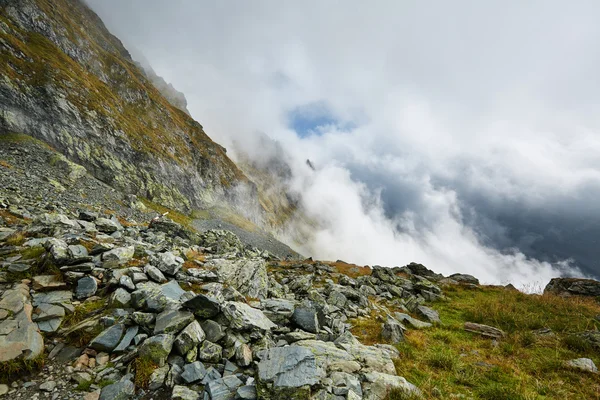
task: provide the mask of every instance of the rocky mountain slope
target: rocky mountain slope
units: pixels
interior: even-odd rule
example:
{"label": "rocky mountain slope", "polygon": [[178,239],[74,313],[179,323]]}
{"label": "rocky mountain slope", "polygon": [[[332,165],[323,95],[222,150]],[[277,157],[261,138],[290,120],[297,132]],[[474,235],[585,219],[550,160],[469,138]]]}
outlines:
{"label": "rocky mountain slope", "polygon": [[119,40],[108,32],[99,18],[81,0],[1,0],[0,8],[0,135],[10,132],[27,134],[45,141],[73,161],[84,166],[92,175],[119,190],[146,198],[176,210],[187,211],[225,200],[249,209],[258,206],[255,187],[225,154],[225,150],[206,135],[201,125],[179,108],[172,105],[149,80],[133,61]]}

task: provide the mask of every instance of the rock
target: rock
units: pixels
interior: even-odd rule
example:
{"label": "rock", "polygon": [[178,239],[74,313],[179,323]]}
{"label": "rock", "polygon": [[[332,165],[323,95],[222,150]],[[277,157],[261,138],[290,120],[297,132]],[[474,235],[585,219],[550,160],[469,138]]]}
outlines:
{"label": "rock", "polygon": [[234,252],[241,252],[244,247],[239,238],[233,233],[229,231],[219,230],[207,230],[201,234],[200,242],[203,247],[210,248],[213,253],[220,254]]}
{"label": "rock", "polygon": [[171,351],[174,341],[174,336],[169,334],[160,334],[149,338],[143,342],[139,349],[139,356],[147,358],[156,364],[161,368],[165,363],[167,358]]}
{"label": "rock", "polygon": [[114,308],[125,308],[129,307],[132,298],[131,294],[122,288],[117,288],[111,295],[109,299],[109,305]]}
{"label": "rock", "polygon": [[467,331],[477,333],[483,336],[492,338],[499,339],[505,336],[505,333],[501,330],[497,328],[486,325],[469,322],[464,322],[464,329]]}
{"label": "rock", "polygon": [[221,360],[222,354],[222,347],[217,344],[204,340],[198,349],[198,359],[205,362],[213,363],[217,363]]}
{"label": "rock", "polygon": [[436,311],[428,307],[421,305],[420,305],[416,307],[416,313],[428,321],[433,324],[441,324],[441,319],[440,321],[439,315]]}
{"label": "rock", "polygon": [[170,368],[169,365],[165,365],[162,367],[158,368],[153,371],[150,377],[148,387],[149,390],[156,390],[164,386],[164,383]]}
{"label": "rock", "polygon": [[135,253],[135,246],[129,246],[127,247],[123,247],[115,248],[106,252],[102,253],[102,260],[106,262],[112,262],[118,265],[122,265],[126,263],[132,259]]}
{"label": "rock", "polygon": [[123,229],[123,227],[117,221],[105,218],[99,218],[95,220],[95,224],[98,230],[101,232],[105,233],[110,234]]}
{"label": "rock", "polygon": [[595,350],[600,352],[600,331],[585,331],[570,335],[570,337],[576,338],[578,340],[582,342],[582,344]]}
{"label": "rock", "polygon": [[44,342],[36,324],[32,320],[32,306],[30,302],[29,289],[27,285],[23,284],[16,284],[13,288],[5,290],[0,301],[0,310],[5,310],[10,313],[10,317],[0,322],[0,362],[23,359],[30,360],[37,358],[44,351]]}
{"label": "rock", "polygon": [[211,320],[208,320],[201,322],[201,326],[206,335],[206,340],[215,343],[219,342],[225,335],[223,331],[223,327],[215,321]]}
{"label": "rock", "polygon": [[416,329],[422,329],[427,328],[432,326],[432,324],[430,323],[424,322],[412,317],[409,314],[399,313],[398,312],[394,314],[395,318],[401,323],[405,323]]}
{"label": "rock", "polygon": [[156,322],[154,332],[155,335],[163,333],[171,333],[176,334],[193,321],[194,321],[194,315],[191,313],[186,311],[170,310],[166,310],[156,316]]}
{"label": "rock", "polygon": [[132,398],[135,393],[135,387],[128,375],[120,380],[103,388],[102,388],[99,400],[126,400]]}
{"label": "rock", "polygon": [[139,283],[148,281],[148,278],[146,274],[139,272],[133,272],[131,275],[131,279],[133,283],[133,284],[137,285]]}
{"label": "rock", "polygon": [[276,326],[273,322],[268,319],[261,310],[255,309],[244,303],[238,302],[225,302],[221,310],[229,322],[231,328],[244,331],[245,330],[256,330],[269,331]]}
{"label": "rock", "polygon": [[39,386],[39,389],[43,391],[50,392],[54,391],[57,385],[55,381],[50,380],[45,382]]}
{"label": "rock", "polygon": [[205,266],[217,273],[222,282],[226,282],[241,293],[246,296],[259,299],[266,299],[269,287],[269,283],[266,266],[266,261],[262,258],[256,258],[250,259],[243,258],[231,260],[219,259],[207,262]]}
{"label": "rock", "polygon": [[275,298],[269,298],[261,301],[261,306],[265,315],[272,321],[279,324],[287,324],[293,313],[295,309],[296,303],[290,300]]}
{"label": "rock", "polygon": [[347,396],[349,392],[353,392],[359,396],[359,399],[362,398],[362,394],[363,394],[360,382],[355,375],[344,372],[334,372],[330,375],[333,385],[333,393],[336,395]]}
{"label": "rock", "polygon": [[203,379],[207,375],[207,371],[204,365],[199,361],[195,361],[195,362],[185,365],[181,377],[185,382],[189,384],[193,383],[198,382]]}
{"label": "rock", "polygon": [[197,317],[204,318],[211,318],[219,314],[221,308],[219,302],[214,298],[203,294],[199,294],[194,297],[186,301],[183,306],[188,308],[192,310]]}
{"label": "rock", "polygon": [[45,244],[45,247],[50,253],[54,262],[58,265],[62,265],[67,264],[70,259],[68,251],[68,246],[66,242],[62,240],[54,238],[50,238]]}
{"label": "rock", "polygon": [[5,384],[0,384],[0,396],[2,396],[9,392],[9,386]]}
{"label": "rock", "polygon": [[246,367],[250,365],[252,363],[253,357],[252,351],[250,347],[246,344],[242,344],[236,348],[235,354],[236,360],[238,365],[242,367]]}
{"label": "rock", "polygon": [[176,400],[198,400],[201,398],[199,393],[188,388],[184,386],[177,385],[173,387],[173,390],[171,395],[171,399]]}
{"label": "rock", "polygon": [[479,280],[471,275],[465,274],[455,273],[457,274],[450,275],[448,278],[452,279],[460,283],[464,283],[476,285],[479,285]]}
{"label": "rock", "polygon": [[98,217],[98,213],[86,210],[81,210],[78,215],[78,219],[89,222],[94,222]]}
{"label": "rock", "polygon": [[181,332],[175,339],[174,345],[176,349],[180,355],[184,356],[191,350],[204,340],[206,336],[198,321],[193,321],[181,331]]}
{"label": "rock", "polygon": [[580,358],[567,361],[566,365],[568,368],[580,370],[585,372],[598,373],[598,370],[592,359],[587,358]]}
{"label": "rock", "polygon": [[144,272],[147,274],[150,279],[158,283],[162,283],[167,282],[167,280],[161,271],[157,268],[149,264],[144,267]]}
{"label": "rock", "polygon": [[361,369],[361,365],[355,360],[357,358],[341,347],[336,346],[336,344],[332,342],[325,342],[313,339],[297,341],[295,345],[307,348],[315,356],[318,367],[325,371],[338,371],[351,373],[355,373]]}
{"label": "rock", "polygon": [[117,353],[126,351],[132,342],[135,336],[137,335],[139,328],[138,326],[132,326],[128,328],[123,338],[120,342],[118,346],[112,351],[116,353]]}
{"label": "rock", "polygon": [[384,340],[389,343],[395,344],[400,342],[404,340],[404,327],[396,320],[394,318],[388,317],[386,321],[383,325],[381,335]]}
{"label": "rock", "polygon": [[292,345],[285,347],[277,347],[264,351],[258,364],[258,375],[257,388],[258,398],[275,399],[284,398],[301,399],[310,397],[310,387],[317,384],[324,376],[324,371],[317,367],[315,356],[308,348]]}
{"label": "rock", "polygon": [[102,332],[91,341],[89,347],[99,351],[110,352],[118,345],[122,337],[126,327],[122,324],[117,324],[108,328]]}
{"label": "rock", "polygon": [[39,322],[53,319],[62,318],[65,316],[65,309],[58,305],[43,303],[34,309],[34,313],[32,316],[32,320],[39,323]]}
{"label": "rock", "polygon": [[228,400],[235,399],[235,394],[238,388],[242,386],[243,382],[235,375],[230,375],[207,383],[205,389],[206,393],[209,395],[211,400]]}
{"label": "rock", "polygon": [[120,279],[119,280],[119,284],[126,289],[130,291],[134,291],[136,289],[135,285],[130,277],[126,275],[122,275]]}
{"label": "rock", "polygon": [[421,396],[420,390],[415,386],[402,377],[375,372],[370,372],[365,374],[365,378],[366,382],[363,386],[364,392],[363,400],[380,400],[386,398],[390,391],[395,389],[403,392],[407,395]]}
{"label": "rock", "polygon": [[43,291],[47,291],[64,289],[68,287],[66,283],[59,277],[55,275],[41,275],[33,277],[33,289],[39,292]]}
{"label": "rock", "polygon": [[319,333],[320,327],[316,308],[305,306],[300,306],[295,308],[294,312],[291,319],[297,326],[304,330],[308,332],[315,333]]}
{"label": "rock", "polygon": [[600,282],[592,279],[574,278],[553,278],[544,289],[544,293],[550,293],[562,296],[569,296],[574,295],[594,297],[600,297]]}
{"label": "rock", "polygon": [[257,395],[256,386],[254,385],[246,385],[238,388],[236,392],[237,399],[244,400],[255,400],[257,399]]}
{"label": "rock", "polygon": [[184,261],[181,257],[175,256],[172,252],[168,251],[158,255],[158,263],[157,268],[162,272],[168,275],[174,276],[181,268]]}
{"label": "rock", "polygon": [[80,245],[68,245],[68,258],[69,256],[68,264],[76,264],[91,261],[92,257],[90,257],[87,250],[84,246]]}
{"label": "rock", "polygon": [[76,290],[75,295],[77,299],[84,299],[92,296],[97,292],[98,286],[96,279],[90,276],[85,276],[87,277],[82,278],[77,281],[77,286]]}

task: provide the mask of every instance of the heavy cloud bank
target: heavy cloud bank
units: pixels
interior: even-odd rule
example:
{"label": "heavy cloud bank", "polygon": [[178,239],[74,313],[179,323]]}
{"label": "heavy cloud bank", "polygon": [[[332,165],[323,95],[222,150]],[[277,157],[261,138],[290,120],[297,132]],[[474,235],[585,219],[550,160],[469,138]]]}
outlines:
{"label": "heavy cloud bank", "polygon": [[[492,283],[541,284],[560,274],[600,276],[596,260],[600,254],[600,202],[600,82],[596,77],[600,64],[600,26],[595,21],[600,5],[592,1],[574,1],[567,6],[560,1],[418,2],[376,1],[235,2],[135,0],[87,0],[108,26],[128,47],[144,55],[157,73],[186,94],[189,111],[203,124],[212,138],[230,148],[234,142],[257,161],[266,157],[257,137],[264,133],[281,144],[291,168],[290,190],[301,194],[304,212],[318,222],[309,241],[298,249],[316,257],[390,266],[418,261],[441,273],[466,272]],[[290,223],[289,230],[304,228]],[[307,157],[316,169],[306,166]]]}

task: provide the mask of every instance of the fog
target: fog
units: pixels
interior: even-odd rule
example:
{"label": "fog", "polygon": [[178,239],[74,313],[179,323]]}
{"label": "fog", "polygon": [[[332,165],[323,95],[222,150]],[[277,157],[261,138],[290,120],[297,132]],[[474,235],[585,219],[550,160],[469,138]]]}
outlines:
{"label": "fog", "polygon": [[[598,267],[600,225],[598,195],[600,191],[600,86],[596,75],[600,65],[600,27],[595,20],[600,4],[592,1],[534,1],[442,2],[386,1],[270,2],[118,0],[87,0],[91,6],[134,54],[142,54],[158,74],[186,95],[189,110],[213,139],[229,148],[233,157],[240,148],[258,161],[266,156],[255,137],[264,133],[279,143],[291,168],[290,191],[300,195],[303,212],[319,223],[311,229],[311,239],[295,245],[304,254],[326,259],[342,259],[363,264],[402,265],[415,260],[444,275],[456,272],[471,273],[485,282],[543,285],[552,277],[563,274],[599,276]],[[306,228],[300,220],[287,226],[288,232]],[[316,166],[314,171],[306,166],[306,158]]]}

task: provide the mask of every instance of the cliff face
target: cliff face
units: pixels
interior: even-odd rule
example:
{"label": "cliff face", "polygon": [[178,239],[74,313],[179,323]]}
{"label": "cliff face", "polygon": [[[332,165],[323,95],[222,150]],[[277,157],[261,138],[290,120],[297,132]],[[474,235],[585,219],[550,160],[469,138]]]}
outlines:
{"label": "cliff face", "polygon": [[[41,139],[74,161],[84,166],[97,178],[124,192],[136,194],[175,209],[184,210],[206,206],[221,200],[257,204],[255,187],[226,155],[225,150],[206,135],[201,125],[166,99],[132,60],[120,41],[108,32],[99,17],[80,0],[0,0],[0,135],[7,132],[24,133]],[[243,200],[235,193],[245,193]]]}

